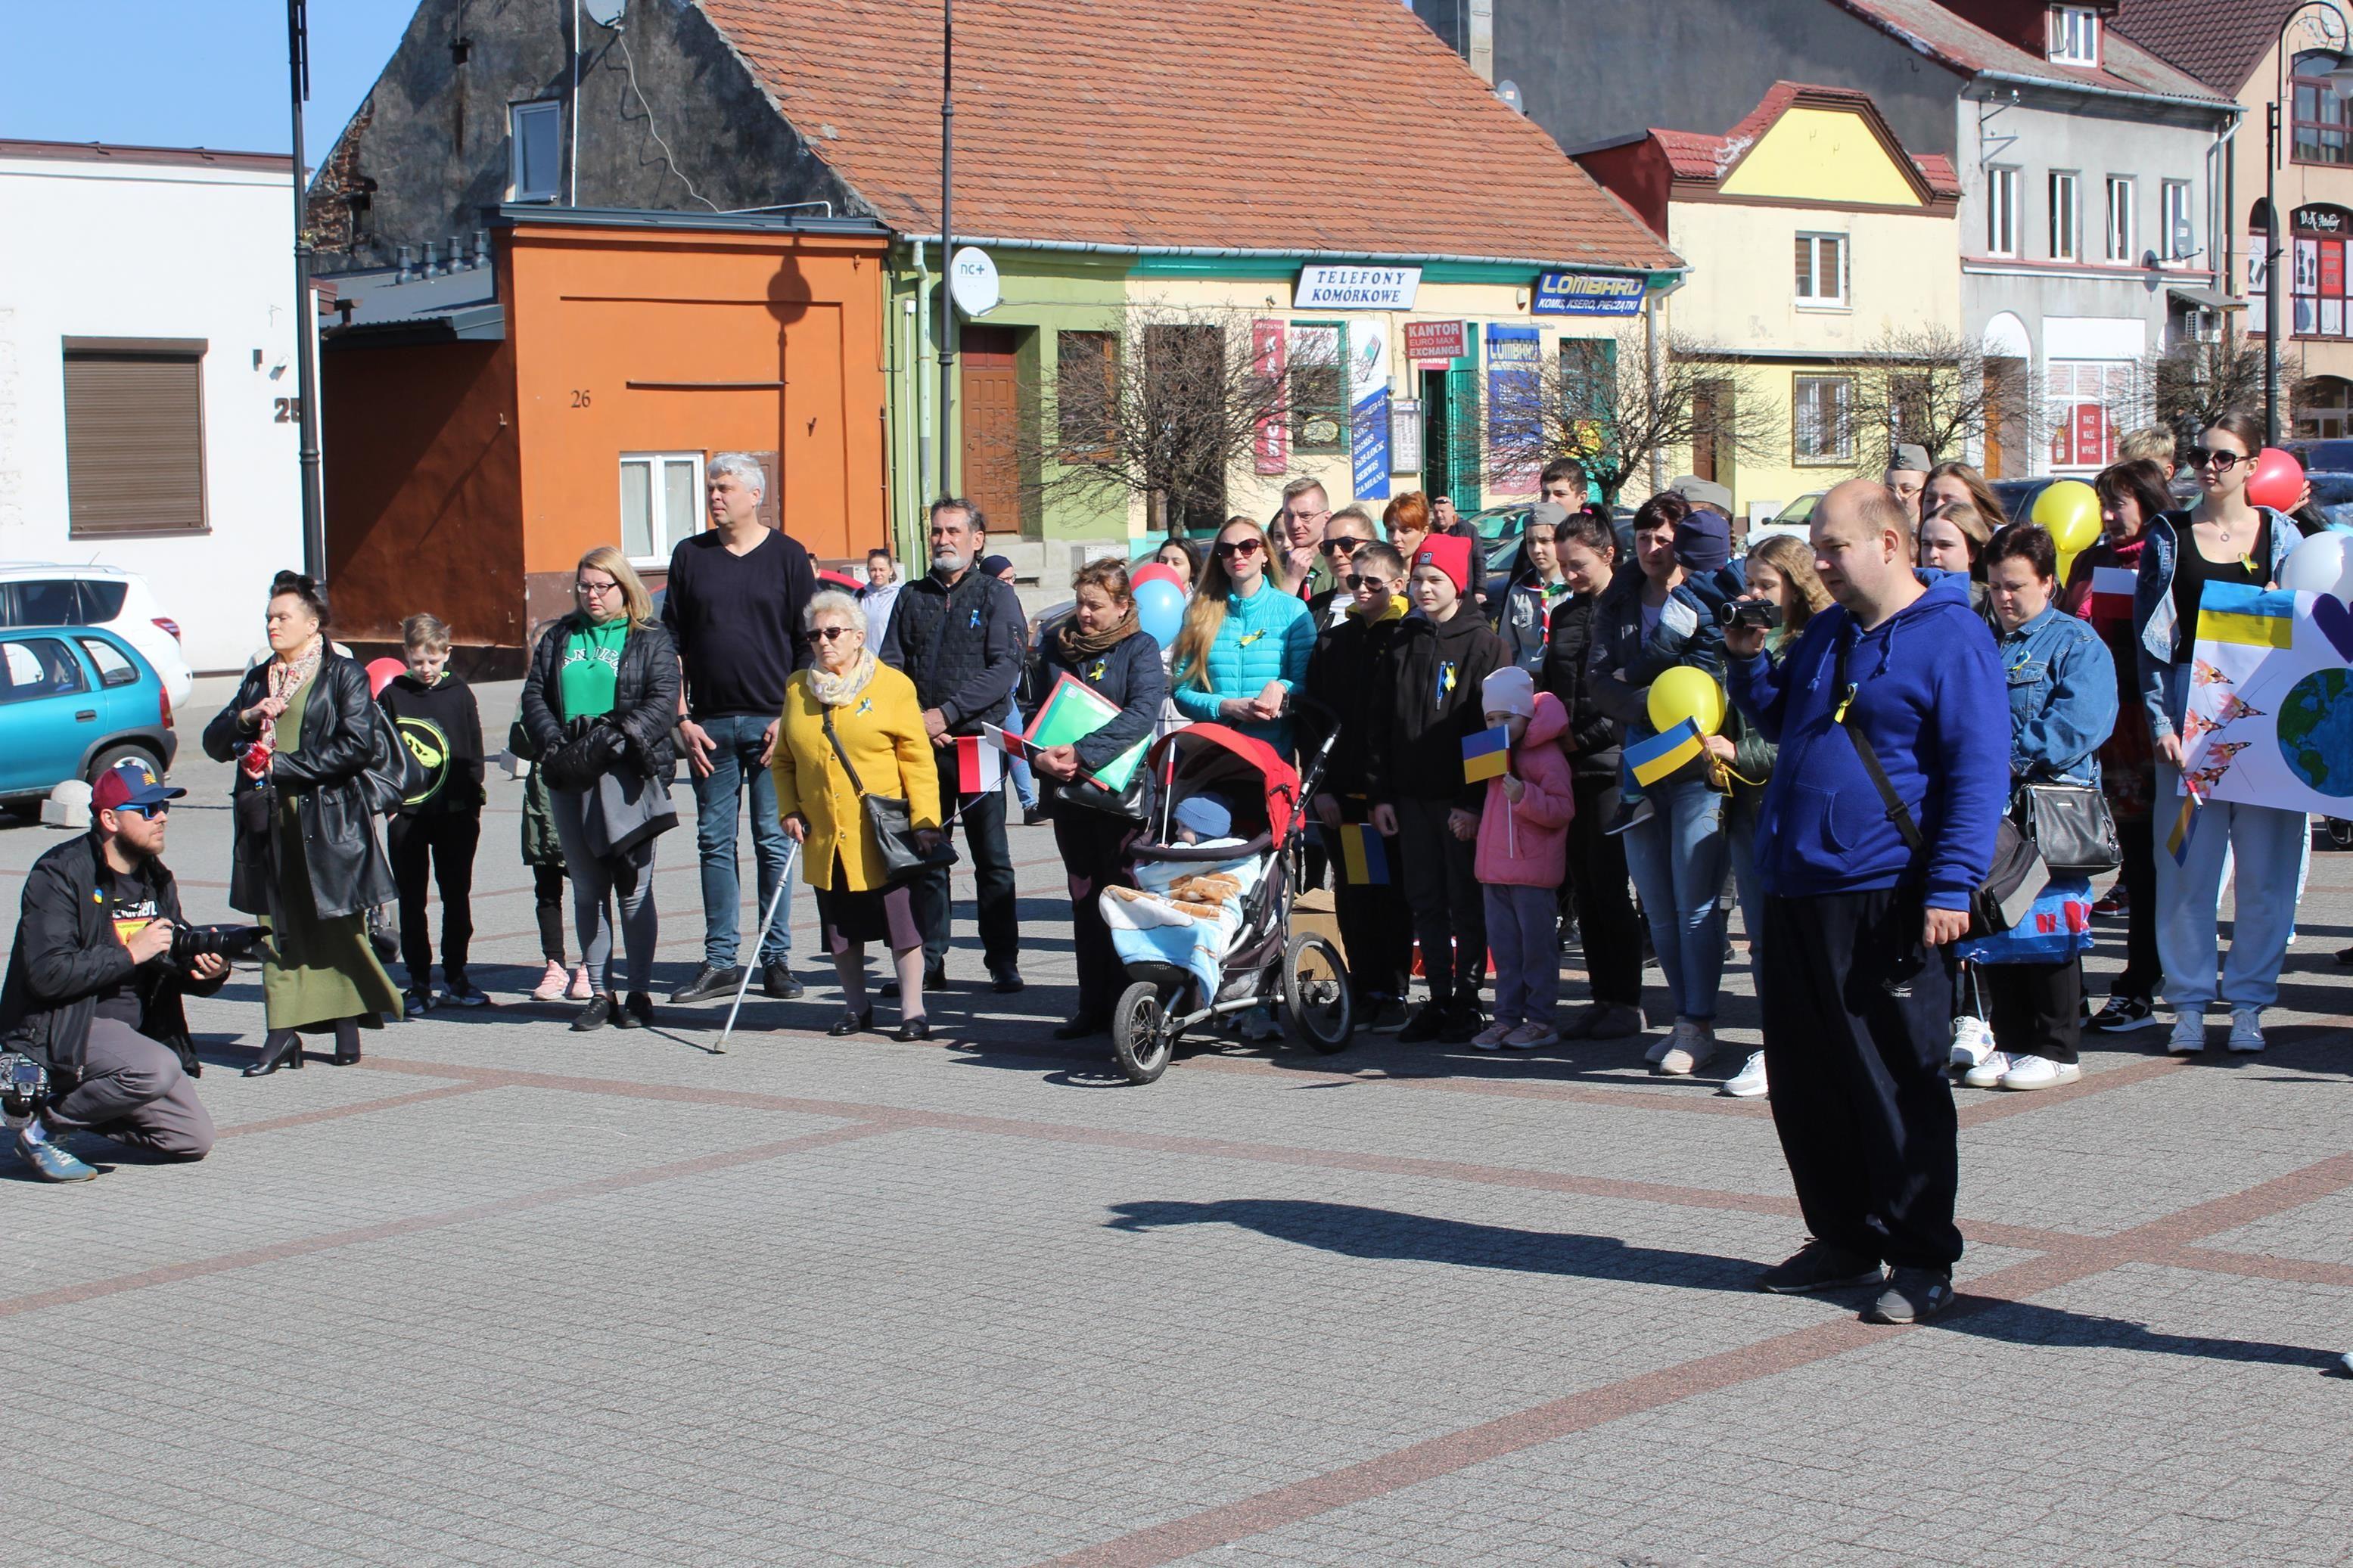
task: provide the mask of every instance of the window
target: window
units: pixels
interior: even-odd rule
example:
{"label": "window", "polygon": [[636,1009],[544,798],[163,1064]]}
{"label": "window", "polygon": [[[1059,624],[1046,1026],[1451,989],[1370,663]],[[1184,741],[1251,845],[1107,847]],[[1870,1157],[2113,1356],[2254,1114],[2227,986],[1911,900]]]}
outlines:
{"label": "window", "polygon": [[206,345],[201,340],[64,339],[63,346],[69,533],[74,538],[206,532],[201,370]]}
{"label": "window", "polygon": [[704,510],[702,458],[699,453],[625,454],[620,460],[621,499],[621,541],[624,552],[635,563],[665,565],[676,545],[700,530]]}
{"label": "window", "polygon": [[1557,346],[1563,388],[1573,409],[1593,418],[1607,418],[1614,408],[1617,393],[1616,340],[1612,339],[1584,339],[1563,336]]}
{"label": "window", "polygon": [[1113,446],[1118,403],[1118,340],[1113,332],[1063,331],[1057,333],[1057,410],[1060,440],[1065,460],[1101,459],[1108,456]]}
{"label": "window", "polygon": [[2092,67],[2099,65],[2099,26],[2097,11],[2086,6],[2059,5],[2051,8],[2049,59],[2054,63]]}
{"label": "window", "polygon": [[2106,182],[2106,260],[2130,264],[2135,261],[2135,181],[2126,177],[2109,176]]}
{"label": "window", "polygon": [[1293,325],[1288,346],[1288,374],[1293,450],[1300,453],[1330,455],[1348,451],[1350,438],[1345,374],[1345,329],[1336,323]]}
{"label": "window", "polygon": [[548,100],[510,105],[511,201],[554,201],[558,194],[562,134],[562,107],[559,101]]}
{"label": "window", "polygon": [[2165,181],[2161,186],[2164,258],[2168,260],[2189,259],[2197,253],[2196,235],[2190,203],[2190,184],[2186,181]]}
{"label": "window", "polygon": [[2353,164],[2353,63],[2327,50],[2300,53],[2294,62],[2293,107],[2293,157],[2301,163]]}
{"label": "window", "polygon": [[0,702],[11,702],[81,693],[88,689],[88,682],[79,663],[62,642],[53,638],[27,638],[0,643]]}
{"label": "window", "polygon": [[2299,232],[2291,238],[2287,259],[2290,269],[2290,306],[2294,336],[2343,338],[2353,334],[2353,303],[2348,303],[2347,244],[2341,237]]}
{"label": "window", "polygon": [[2145,406],[2137,364],[2127,361],[2053,361],[2046,367],[2047,420],[2052,435],[2050,459],[2052,468],[2100,468],[2115,462],[2117,433],[2147,424],[2152,411]]}
{"label": "window", "polygon": [[90,625],[84,611],[77,582],[70,579],[30,579],[7,585],[8,612],[7,624],[21,626]]}
{"label": "window", "polygon": [[1844,236],[1799,234],[1795,240],[1796,298],[1800,306],[1843,307],[1846,303],[1846,268],[1847,239]]}
{"label": "window", "polygon": [[76,639],[99,673],[102,689],[135,684],[140,678],[137,667],[115,646],[97,637],[82,637]]}
{"label": "window", "polygon": [[1794,378],[1793,416],[1793,456],[1799,464],[1829,465],[1851,464],[1854,458],[1851,413],[1852,384],[1849,377],[1798,376]]}
{"label": "window", "polygon": [[2015,256],[2018,252],[2018,189],[2019,171],[2012,167],[1989,167],[1988,172],[1988,252],[1995,256]]}
{"label": "window", "polygon": [[2050,257],[2055,260],[2081,260],[2081,209],[2078,175],[2071,172],[2053,172],[2050,177]]}

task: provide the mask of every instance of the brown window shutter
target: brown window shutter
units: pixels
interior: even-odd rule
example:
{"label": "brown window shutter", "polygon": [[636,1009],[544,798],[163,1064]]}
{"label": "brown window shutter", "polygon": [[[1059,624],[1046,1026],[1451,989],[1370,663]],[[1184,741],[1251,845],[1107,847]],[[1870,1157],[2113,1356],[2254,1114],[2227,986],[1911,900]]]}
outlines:
{"label": "brown window shutter", "polygon": [[70,533],[73,537],[206,531],[200,356],[192,353],[74,349],[64,355]]}

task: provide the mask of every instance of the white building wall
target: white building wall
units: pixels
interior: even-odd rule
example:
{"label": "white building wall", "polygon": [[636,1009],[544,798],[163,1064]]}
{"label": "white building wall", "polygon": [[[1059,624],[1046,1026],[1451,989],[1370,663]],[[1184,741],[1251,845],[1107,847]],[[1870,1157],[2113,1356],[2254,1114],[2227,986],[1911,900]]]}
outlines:
{"label": "white building wall", "polygon": [[[144,574],[163,611],[181,626],[187,659],[199,672],[240,668],[261,641],[262,595],[272,572],[301,565],[298,425],[290,418],[296,382],[291,283],[291,198],[288,171],[158,159],[141,163],[136,149],[88,156],[10,156],[0,148],[0,562],[104,563]],[[152,537],[69,538],[61,342],[68,337],[204,339],[202,385],[207,533]]]}

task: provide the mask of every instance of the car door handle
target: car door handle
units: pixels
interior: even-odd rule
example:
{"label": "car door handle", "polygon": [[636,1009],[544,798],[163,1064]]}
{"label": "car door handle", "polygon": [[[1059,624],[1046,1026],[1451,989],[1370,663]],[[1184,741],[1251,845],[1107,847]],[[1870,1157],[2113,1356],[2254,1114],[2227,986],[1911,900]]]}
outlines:
{"label": "car door handle", "polygon": [[90,721],[94,721],[98,716],[95,710],[83,710],[77,712],[75,716],[78,722]]}

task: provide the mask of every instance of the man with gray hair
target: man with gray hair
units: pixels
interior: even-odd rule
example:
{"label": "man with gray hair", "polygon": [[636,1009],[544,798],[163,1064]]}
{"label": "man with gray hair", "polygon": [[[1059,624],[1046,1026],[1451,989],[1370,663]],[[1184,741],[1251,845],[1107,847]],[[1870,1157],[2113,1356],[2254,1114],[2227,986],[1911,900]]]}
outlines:
{"label": "man with gray hair", "polygon": [[708,508],[713,527],[681,542],[670,561],[661,618],[677,643],[683,672],[679,731],[695,794],[705,945],[702,964],[670,998],[678,1005],[731,994],[737,989],[739,930],[738,820],[749,795],[760,910],[786,888],[758,960],[768,996],[794,998],[804,989],[790,974],[789,889],[784,886],[789,842],[778,816],[770,764],[788,679],[810,661],[804,611],[818,586],[807,549],[758,515],[767,479],[762,462],[747,453],[715,456],[707,467]]}

